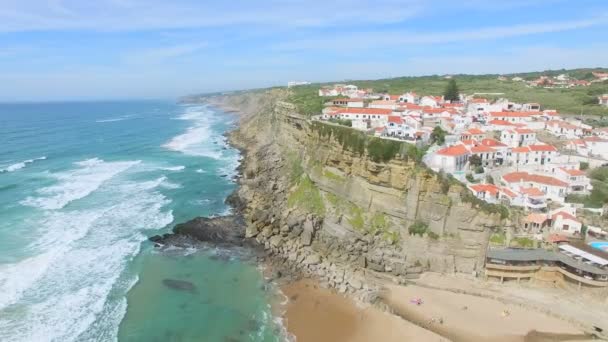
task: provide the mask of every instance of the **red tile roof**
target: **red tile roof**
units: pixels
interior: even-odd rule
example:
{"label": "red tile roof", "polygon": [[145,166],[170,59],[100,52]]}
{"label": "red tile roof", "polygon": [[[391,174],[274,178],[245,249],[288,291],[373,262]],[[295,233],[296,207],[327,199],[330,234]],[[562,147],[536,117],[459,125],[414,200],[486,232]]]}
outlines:
{"label": "red tile roof", "polygon": [[536,213],[530,213],[525,219],[526,222],[530,222],[539,224],[543,224],[544,222],[548,220],[548,215],[544,214]]}
{"label": "red tile roof", "polygon": [[484,134],[485,133],[481,130],[477,128],[470,128],[470,129],[464,132],[463,134],[467,134],[476,135]]}
{"label": "red tile roof", "polygon": [[553,120],[548,122],[547,121],[547,126],[556,126],[565,129],[579,129],[579,127],[569,123],[563,121]]}
{"label": "red tile roof", "polygon": [[506,147],[507,145],[494,139],[488,138],[481,140],[481,144],[485,146],[496,147]]}
{"label": "red tile roof", "polygon": [[587,174],[584,171],[576,169],[572,169],[560,168],[561,170],[565,172],[571,176],[582,176]]}
{"label": "red tile roof", "polygon": [[489,101],[487,99],[483,98],[475,98],[470,101],[473,103],[488,103]]}
{"label": "red tile roof", "polygon": [[495,117],[529,117],[535,115],[535,112],[492,112],[491,111],[490,116]]}
{"label": "red tile roof", "polygon": [[488,146],[478,145],[480,146],[474,146],[470,149],[472,153],[491,153],[496,152],[494,149]]}
{"label": "red tile roof", "polygon": [[493,125],[510,126],[518,126],[513,123],[503,120],[494,119],[494,120],[489,121],[488,123]]}
{"label": "red tile roof", "polygon": [[526,128],[516,128],[515,131],[520,134],[527,134],[534,133],[534,131],[530,129]]}
{"label": "red tile roof", "polygon": [[491,194],[494,195],[498,194],[499,190],[500,189],[496,186],[492,184],[477,184],[473,185],[470,185],[469,188],[476,192],[486,192]]}
{"label": "red tile roof", "polygon": [[563,187],[567,187],[568,184],[560,180],[550,176],[546,176],[533,174],[529,174],[526,172],[514,172],[503,175],[502,179],[508,183],[516,183],[521,181],[528,182],[543,184],[547,185]]}
{"label": "red tile roof", "polygon": [[389,116],[388,118],[388,122],[391,123],[399,124],[403,124],[403,120],[398,116]]}
{"label": "red tile roof", "polygon": [[526,188],[521,187],[520,190],[521,193],[529,196],[536,197],[544,196],[545,194],[539,189],[534,187]]}
{"label": "red tile roof", "polygon": [[447,147],[436,152],[440,155],[451,156],[460,156],[468,154],[469,152],[465,146],[460,144],[459,145],[455,145],[453,146]]}
{"label": "red tile roof", "polygon": [[554,147],[555,146],[550,145],[530,145],[528,146],[531,151],[554,152],[558,150]]}
{"label": "red tile roof", "polygon": [[526,153],[530,152],[530,149],[527,147],[514,147],[516,148],[512,148],[512,152],[515,153]]}
{"label": "red tile roof", "polygon": [[562,216],[563,219],[567,219],[579,222],[576,217],[564,211],[560,211],[552,215],[552,220],[554,221],[556,220],[558,216]]}
{"label": "red tile roof", "polygon": [[338,113],[343,114],[351,114],[382,115],[388,115],[392,114],[392,110],[390,109],[367,108],[366,108],[342,108],[338,110]]}

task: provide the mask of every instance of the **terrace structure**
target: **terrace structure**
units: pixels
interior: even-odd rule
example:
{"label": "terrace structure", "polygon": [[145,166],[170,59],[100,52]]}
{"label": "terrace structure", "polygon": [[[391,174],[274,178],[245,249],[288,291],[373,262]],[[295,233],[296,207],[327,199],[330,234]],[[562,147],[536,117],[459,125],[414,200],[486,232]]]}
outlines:
{"label": "terrace structure", "polygon": [[496,278],[503,282],[507,280],[514,280],[518,282],[523,279],[535,279],[543,281],[572,283],[580,287],[584,286],[598,288],[608,287],[608,272],[607,268],[608,260],[595,256],[580,249],[567,244],[558,245],[558,251],[553,251],[542,249],[524,249],[504,248],[496,249],[492,248],[487,251],[485,266],[485,278]]}

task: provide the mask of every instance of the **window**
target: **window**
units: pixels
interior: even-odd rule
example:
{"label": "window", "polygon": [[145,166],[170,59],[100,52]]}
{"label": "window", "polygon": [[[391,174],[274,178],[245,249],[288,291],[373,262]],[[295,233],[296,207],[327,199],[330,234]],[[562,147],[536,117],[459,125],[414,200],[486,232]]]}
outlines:
{"label": "window", "polygon": [[569,225],[563,225],[563,231],[568,231],[569,229]]}

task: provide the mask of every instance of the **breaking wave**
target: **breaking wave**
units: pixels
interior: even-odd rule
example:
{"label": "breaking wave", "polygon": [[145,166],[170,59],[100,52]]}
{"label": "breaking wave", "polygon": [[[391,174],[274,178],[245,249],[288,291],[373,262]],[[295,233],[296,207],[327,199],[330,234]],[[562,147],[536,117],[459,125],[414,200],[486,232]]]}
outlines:
{"label": "breaking wave", "polygon": [[48,158],[45,156],[33,159],[29,159],[21,162],[10,165],[3,169],[0,169],[0,173],[11,172],[13,172],[24,168],[29,164],[33,163],[36,161],[46,160]]}

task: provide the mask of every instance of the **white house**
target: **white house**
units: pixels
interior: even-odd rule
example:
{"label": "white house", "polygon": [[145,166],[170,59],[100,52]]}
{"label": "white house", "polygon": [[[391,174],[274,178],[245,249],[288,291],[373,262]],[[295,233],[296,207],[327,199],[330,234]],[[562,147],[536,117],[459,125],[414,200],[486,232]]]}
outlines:
{"label": "white house", "polygon": [[443,100],[441,96],[423,96],[420,100],[420,105],[423,106],[427,106],[435,108],[439,107],[442,102],[443,104]]}
{"label": "white house", "polygon": [[480,140],[484,139],[486,135],[485,132],[477,128],[470,128],[460,134],[460,139],[461,141],[474,139],[475,140]]}
{"label": "white house", "polygon": [[522,105],[522,109],[523,111],[534,112],[539,112],[541,107],[540,104],[536,103],[526,103]]}
{"label": "white house", "polygon": [[536,134],[533,130],[526,128],[516,128],[502,131],[501,136],[501,142],[511,147],[515,147],[528,146],[536,143]]}
{"label": "white house", "polygon": [[360,108],[342,108],[336,111],[335,116],[340,119],[351,120],[353,123],[353,127],[355,127],[356,121],[365,121],[370,123],[367,124],[368,128],[373,128],[386,126],[388,122],[388,117],[392,114],[392,110],[388,109]]}
{"label": "white house", "polygon": [[359,98],[341,98],[337,99],[333,99],[332,104],[335,106],[343,106],[355,108],[363,108],[364,106],[364,100]]}
{"label": "white house", "polygon": [[558,156],[558,149],[551,145],[547,145],[536,144],[527,146],[530,151],[529,159],[531,164],[538,165],[543,165],[552,162],[554,158]]}
{"label": "white house", "polygon": [[397,102],[392,100],[375,100],[377,101],[373,101],[369,104],[369,108],[384,109],[389,109],[393,110],[397,108]]}
{"label": "white house", "polygon": [[554,201],[563,203],[567,194],[568,187],[567,183],[556,178],[550,176],[535,174],[531,174],[527,172],[512,172],[502,175],[502,182],[510,188],[517,191],[521,188],[538,188],[544,193],[546,197]]}
{"label": "white house", "polygon": [[463,145],[460,144],[448,147],[447,147],[440,150],[433,154],[429,166],[433,169],[437,171],[442,170],[448,173],[453,173],[457,171],[463,171],[467,163],[470,153],[468,149]]}
{"label": "white house", "polygon": [[408,103],[417,104],[420,98],[415,92],[409,92],[404,94],[399,97],[399,102],[404,103]]}
{"label": "white house", "polygon": [[493,148],[488,146],[480,145],[472,146],[470,149],[471,154],[478,156],[481,160],[482,166],[495,166],[496,153],[497,151]]}
{"label": "white house", "polygon": [[551,218],[552,222],[552,230],[561,234],[565,233],[571,235],[580,235],[582,227],[582,222],[578,221],[576,217],[569,213],[565,211],[559,211],[552,214]]}
{"label": "white house", "polygon": [[598,97],[599,104],[604,106],[608,106],[608,94],[604,94],[604,95]]}
{"label": "white house", "polygon": [[524,124],[533,120],[535,114],[539,114],[535,112],[490,112],[489,117],[490,120],[497,120],[506,121],[512,123],[524,123]]}
{"label": "white house", "polygon": [[562,180],[568,184],[568,193],[587,193],[592,190],[592,186],[589,179],[584,171],[576,169],[558,168],[555,170],[555,174],[558,179]]}
{"label": "white house", "polygon": [[412,139],[412,140],[416,138],[416,129],[413,128],[407,125],[403,119],[399,116],[388,116],[388,123],[386,127],[386,135],[391,136],[399,137],[408,139]]}
{"label": "white house", "polygon": [[551,133],[557,136],[563,136],[569,139],[574,139],[583,135],[583,128],[564,121],[557,120],[553,120],[546,123],[546,129]]}

